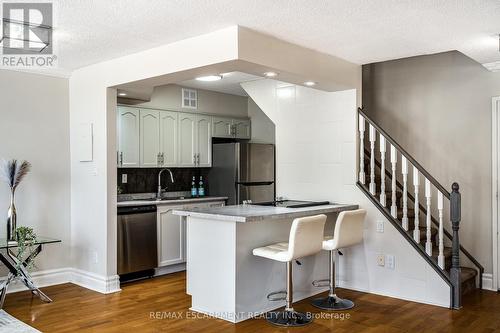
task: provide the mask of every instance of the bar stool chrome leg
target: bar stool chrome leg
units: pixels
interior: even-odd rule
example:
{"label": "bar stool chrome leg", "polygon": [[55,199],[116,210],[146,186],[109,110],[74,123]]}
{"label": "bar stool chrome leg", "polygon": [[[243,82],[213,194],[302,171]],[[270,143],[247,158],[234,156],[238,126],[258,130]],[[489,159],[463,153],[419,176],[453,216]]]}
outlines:
{"label": "bar stool chrome leg", "polygon": [[330,270],[329,275],[329,295],[324,298],[319,298],[312,301],[312,305],[318,308],[325,310],[332,310],[337,311],[350,309],[354,307],[354,303],[347,299],[343,299],[339,297],[335,294],[335,249],[328,252],[330,261],[329,266]]}
{"label": "bar stool chrome leg", "polygon": [[311,323],[313,319],[310,314],[303,313],[295,311],[292,306],[293,300],[293,293],[292,270],[292,262],[287,262],[287,284],[286,301],[286,305],[284,311],[275,311],[266,313],[266,317],[267,321],[275,325],[280,326],[291,327],[304,326]]}

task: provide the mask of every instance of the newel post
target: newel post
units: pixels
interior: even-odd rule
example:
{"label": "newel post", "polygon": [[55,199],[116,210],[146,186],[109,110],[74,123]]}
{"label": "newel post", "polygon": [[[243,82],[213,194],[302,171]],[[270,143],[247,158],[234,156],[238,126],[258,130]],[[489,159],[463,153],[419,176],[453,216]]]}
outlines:
{"label": "newel post", "polygon": [[456,182],[452,184],[452,191],[450,197],[450,217],[452,225],[453,234],[452,245],[452,263],[450,273],[450,277],[453,287],[453,297],[452,304],[454,309],[458,309],[461,308],[461,274],[459,252],[460,254],[459,229],[461,218],[461,195],[459,191],[459,186]]}

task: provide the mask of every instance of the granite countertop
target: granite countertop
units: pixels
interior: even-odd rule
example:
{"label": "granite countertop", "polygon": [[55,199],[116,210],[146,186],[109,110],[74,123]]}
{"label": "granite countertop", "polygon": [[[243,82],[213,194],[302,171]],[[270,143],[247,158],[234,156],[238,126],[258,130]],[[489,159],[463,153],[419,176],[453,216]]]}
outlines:
{"label": "granite countertop", "polygon": [[174,210],[173,214],[181,216],[187,216],[205,219],[227,221],[246,222],[259,221],[267,219],[275,219],[294,218],[322,214],[334,213],[349,210],[358,209],[359,205],[345,204],[332,204],[327,205],[299,208],[289,208],[268,206],[248,205],[240,205],[206,208],[197,208],[185,210]]}
{"label": "granite countertop", "polygon": [[220,201],[224,201],[228,199],[227,197],[208,196],[204,197],[188,197],[181,199],[176,198],[159,200],[153,199],[140,199],[120,201],[117,203],[117,207],[143,206],[144,205],[162,205],[175,204],[194,203],[201,202]]}

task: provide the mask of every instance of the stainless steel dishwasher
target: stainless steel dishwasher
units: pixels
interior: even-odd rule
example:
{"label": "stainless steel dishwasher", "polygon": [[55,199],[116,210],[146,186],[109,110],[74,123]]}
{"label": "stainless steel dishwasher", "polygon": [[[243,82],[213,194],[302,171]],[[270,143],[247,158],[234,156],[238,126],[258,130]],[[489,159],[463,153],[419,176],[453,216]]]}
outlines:
{"label": "stainless steel dishwasher", "polygon": [[117,245],[117,271],[120,276],[154,269],[158,266],[157,243],[157,219],[156,212],[157,210],[155,205],[149,205],[145,206],[118,207],[117,214],[118,214]]}

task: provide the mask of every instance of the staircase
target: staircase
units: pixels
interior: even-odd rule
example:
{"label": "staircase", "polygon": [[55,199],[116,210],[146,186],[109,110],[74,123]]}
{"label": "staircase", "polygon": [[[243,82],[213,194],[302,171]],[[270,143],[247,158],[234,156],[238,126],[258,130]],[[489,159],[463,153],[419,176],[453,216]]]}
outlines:
{"label": "staircase", "polygon": [[[453,183],[451,194],[438,182],[411,156],[361,109],[359,109],[359,173],[357,185],[374,204],[429,264],[448,284],[451,290],[451,308],[457,309],[461,307],[462,296],[478,286],[482,288],[482,276],[484,269],[477,261],[459,242],[460,210],[460,201],[459,184]],[[449,217],[452,227],[452,234],[444,228],[444,217]],[[465,256],[472,267],[463,267],[460,263],[460,254]],[[369,134],[364,137],[367,128]]]}

